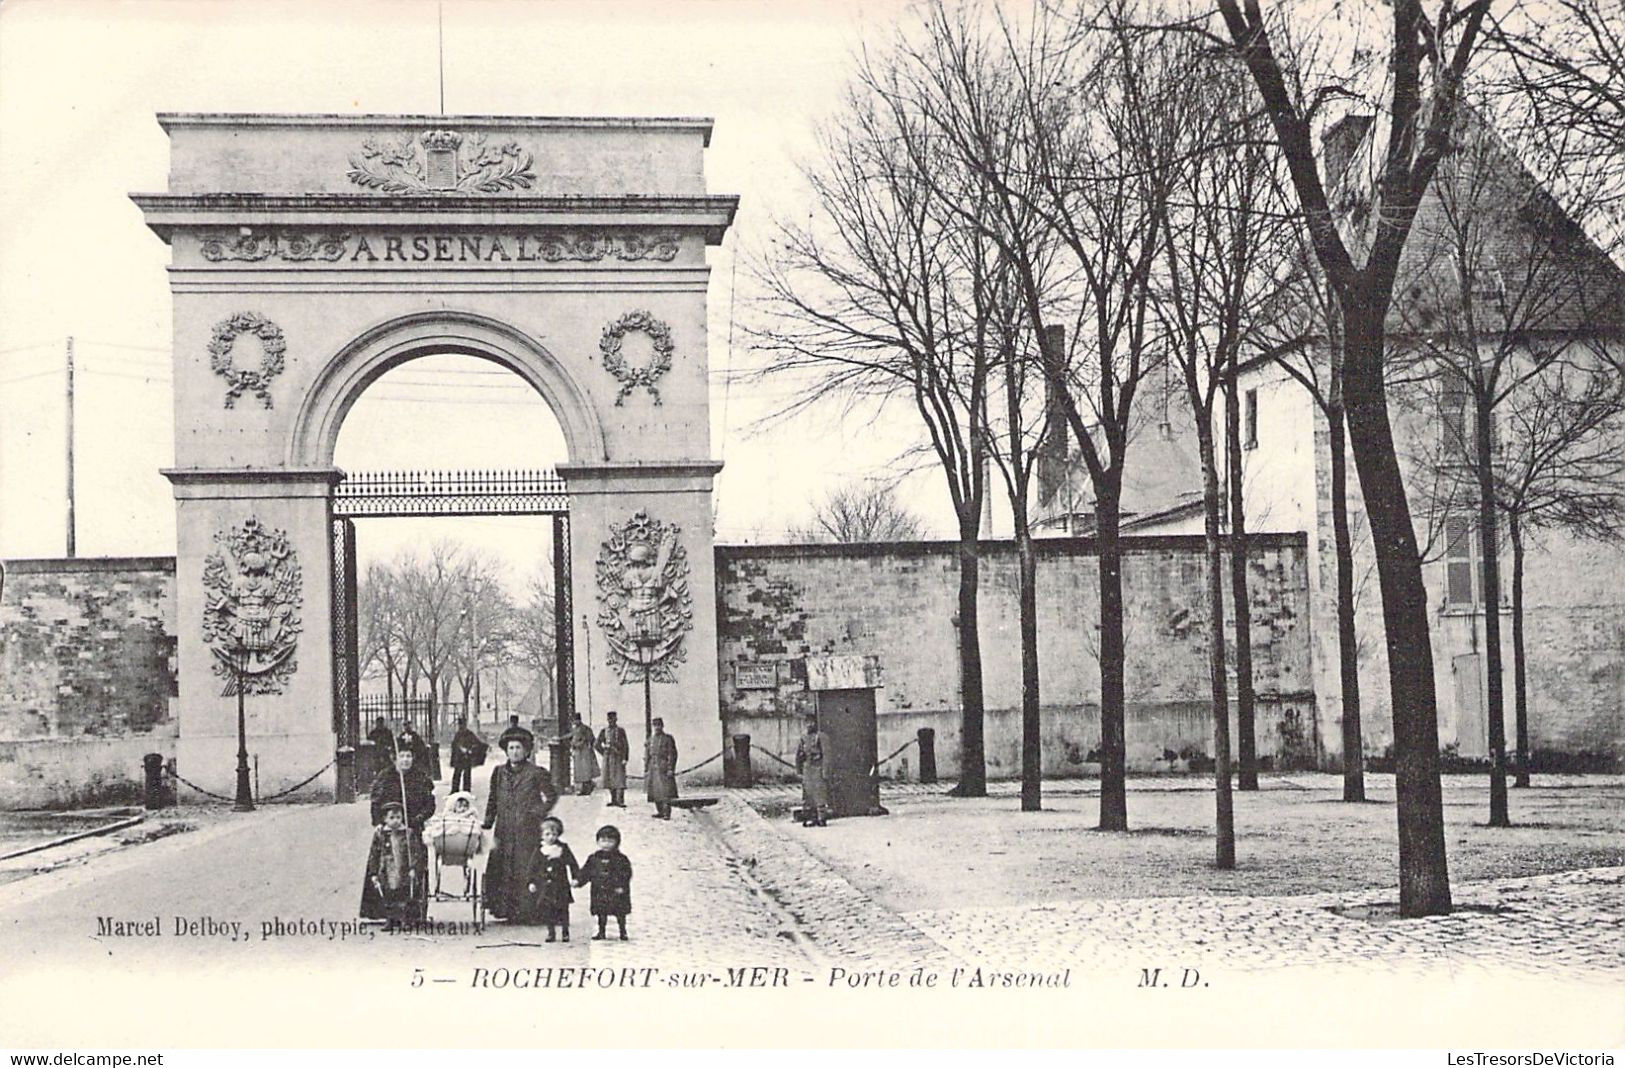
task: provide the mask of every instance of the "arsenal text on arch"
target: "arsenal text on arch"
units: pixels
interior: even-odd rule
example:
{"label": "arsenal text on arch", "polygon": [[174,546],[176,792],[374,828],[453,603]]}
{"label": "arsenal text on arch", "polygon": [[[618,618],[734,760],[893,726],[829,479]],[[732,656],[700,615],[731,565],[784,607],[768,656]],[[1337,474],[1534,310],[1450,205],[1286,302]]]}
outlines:
{"label": "arsenal text on arch", "polygon": [[365,233],[252,231],[247,233],[205,234],[200,239],[201,256],[211,262],[249,262],[274,261],[343,265],[516,264],[520,263],[669,262],[677,257],[681,245],[675,233],[513,231],[466,233],[369,232]]}

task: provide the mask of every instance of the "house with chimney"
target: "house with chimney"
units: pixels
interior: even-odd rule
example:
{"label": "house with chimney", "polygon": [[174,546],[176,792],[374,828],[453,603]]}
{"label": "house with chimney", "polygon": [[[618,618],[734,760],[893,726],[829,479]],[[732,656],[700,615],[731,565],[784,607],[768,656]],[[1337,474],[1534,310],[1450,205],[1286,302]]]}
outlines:
{"label": "house with chimney", "polygon": [[[1447,764],[1478,765],[1488,759],[1486,605],[1479,567],[1482,549],[1472,450],[1480,392],[1496,399],[1490,413],[1497,494],[1511,499],[1496,528],[1504,708],[1509,761],[1515,753],[1513,607],[1515,570],[1519,571],[1530,761],[1534,771],[1618,770],[1625,765],[1625,540],[1610,539],[1606,508],[1577,523],[1562,505],[1592,495],[1624,469],[1625,427],[1615,411],[1625,359],[1625,274],[1483,119],[1469,111],[1460,122],[1455,147],[1418,212],[1389,319],[1388,390],[1392,421],[1424,562],[1439,714],[1439,743]],[[1247,532],[1307,534],[1311,655],[1318,749],[1327,768],[1340,767],[1342,745],[1330,430],[1326,412],[1308,383],[1326,394],[1334,344],[1312,299],[1266,311],[1278,321],[1296,316],[1302,342],[1285,351],[1254,351],[1238,371]],[[1176,369],[1171,381],[1143,387],[1141,428],[1129,449],[1124,494],[1124,534],[1201,533],[1201,468]],[[1393,743],[1380,594],[1352,448],[1347,451],[1364,754],[1380,768]],[[1369,116],[1349,116],[1331,125],[1322,139],[1329,194],[1351,241],[1372,224],[1370,187],[1382,129]],[[1088,472],[1063,442],[1040,469],[1039,530],[1051,535],[1087,533],[1092,525]],[[1565,419],[1570,421],[1572,469],[1549,462]],[[1521,502],[1518,487],[1543,461],[1549,469]],[[1586,426],[1575,413],[1589,403],[1599,410]],[[1499,378],[1487,385],[1470,377],[1494,367]]]}

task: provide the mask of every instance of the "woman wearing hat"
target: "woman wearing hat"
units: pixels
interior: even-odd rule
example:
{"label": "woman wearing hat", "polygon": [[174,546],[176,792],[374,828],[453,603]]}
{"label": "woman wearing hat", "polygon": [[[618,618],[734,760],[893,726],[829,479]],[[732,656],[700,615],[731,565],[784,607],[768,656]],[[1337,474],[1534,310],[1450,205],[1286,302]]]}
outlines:
{"label": "woman wearing hat", "polygon": [[520,923],[534,922],[526,886],[534,881],[541,839],[541,824],[559,796],[547,771],[530,762],[535,736],[523,727],[510,726],[498,741],[508,761],[492,771],[484,828],[494,831],[494,841],[486,869],[486,907],[491,915]]}

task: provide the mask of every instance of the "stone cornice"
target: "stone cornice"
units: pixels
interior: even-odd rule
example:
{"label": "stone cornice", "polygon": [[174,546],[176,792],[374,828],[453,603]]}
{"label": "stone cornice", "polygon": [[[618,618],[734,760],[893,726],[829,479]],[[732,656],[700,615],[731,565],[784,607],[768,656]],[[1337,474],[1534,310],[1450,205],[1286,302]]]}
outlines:
{"label": "stone cornice", "polygon": [[556,472],[565,479],[571,494],[580,495],[607,492],[621,492],[632,488],[645,492],[674,492],[709,491],[714,477],[724,468],[721,460],[679,461],[565,463],[556,465]]}
{"label": "stone cornice", "polygon": [[333,488],[344,476],[342,469],[330,466],[301,468],[164,468],[159,472],[171,481],[176,499],[215,499],[259,497],[329,497]]}
{"label": "stone cornice", "polygon": [[645,226],[671,229],[694,228],[704,230],[708,244],[718,244],[736,214],[739,198],[732,195],[515,196],[303,194],[217,193],[194,194],[150,193],[130,195],[133,202],[144,212],[148,226],[166,241],[176,228],[282,224],[314,226],[413,226],[448,225],[488,227]]}
{"label": "stone cornice", "polygon": [[688,130],[702,133],[705,147],[709,146],[714,123],[711,118],[675,116],[659,117],[448,115],[407,114],[232,113],[165,112],[157,114],[157,122],[167,131],[177,127],[200,126],[253,127],[269,128],[314,126],[319,127],[347,126],[360,127],[438,127],[519,129]]}

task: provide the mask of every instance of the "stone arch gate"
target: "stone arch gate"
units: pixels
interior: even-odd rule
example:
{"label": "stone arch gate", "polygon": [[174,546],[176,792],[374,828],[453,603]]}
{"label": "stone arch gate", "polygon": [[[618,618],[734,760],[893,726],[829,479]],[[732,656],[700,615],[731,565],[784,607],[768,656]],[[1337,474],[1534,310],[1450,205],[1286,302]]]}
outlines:
{"label": "stone arch gate", "polygon": [[551,406],[564,432],[570,462],[559,467],[570,497],[575,692],[593,694],[593,712],[639,705],[646,670],[655,684],[657,709],[688,754],[720,746],[711,488],[720,464],[710,459],[705,248],[722,241],[738,198],[706,194],[702,160],[709,120],[481,117],[162,114],[171,157],[168,191],[133,196],[149,227],[171,246],[175,467],[167,470],[177,503],[178,770],[203,788],[230,795],[235,775],[237,685],[245,689],[248,748],[256,756],[262,795],[281,791],[320,771],[307,791],[335,789],[333,569],[334,447],[346,411],[377,376],[419,354],[457,352],[491,360],[524,378]]}

